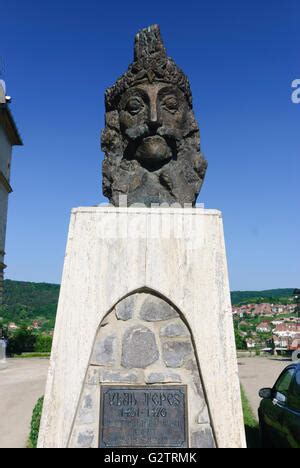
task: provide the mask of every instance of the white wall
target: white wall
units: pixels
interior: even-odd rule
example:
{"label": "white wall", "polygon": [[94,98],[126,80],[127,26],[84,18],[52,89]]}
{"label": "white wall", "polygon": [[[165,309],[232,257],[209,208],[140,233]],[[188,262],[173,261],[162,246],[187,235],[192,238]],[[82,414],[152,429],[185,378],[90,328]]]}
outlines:
{"label": "white wall", "polygon": [[1,254],[1,252],[5,251],[5,239],[6,229],[7,215],[8,197],[8,193],[0,183],[0,263],[4,262],[3,261],[3,258]]}
{"label": "white wall", "polygon": [[10,167],[12,151],[12,147],[9,141],[3,128],[0,125],[0,171],[3,173],[7,180],[11,179],[10,178]]}
{"label": "white wall", "polygon": [[[7,190],[4,186],[0,180],[0,264],[4,263],[5,240],[6,232],[7,217],[8,201],[8,194]],[[10,168],[12,152],[12,147],[9,141],[3,128],[0,125],[0,170],[3,174],[5,178],[9,181],[10,175]],[[1,269],[0,272],[0,304],[2,300],[2,284],[3,274]]]}

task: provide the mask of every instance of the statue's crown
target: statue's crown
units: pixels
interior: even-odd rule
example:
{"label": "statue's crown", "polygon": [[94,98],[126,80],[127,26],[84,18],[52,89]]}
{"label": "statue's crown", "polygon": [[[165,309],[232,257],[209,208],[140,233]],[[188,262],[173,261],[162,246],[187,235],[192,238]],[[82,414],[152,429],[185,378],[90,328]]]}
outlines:
{"label": "statue's crown", "polygon": [[126,73],[116,81],[115,85],[107,89],[105,97],[107,110],[111,110],[117,108],[121,95],[129,88],[141,83],[162,82],[176,86],[184,93],[191,107],[192,107],[192,97],[188,78],[172,59],[168,57],[161,37],[159,25],[153,25],[138,32],[135,38],[134,57],[134,61],[129,67]]}

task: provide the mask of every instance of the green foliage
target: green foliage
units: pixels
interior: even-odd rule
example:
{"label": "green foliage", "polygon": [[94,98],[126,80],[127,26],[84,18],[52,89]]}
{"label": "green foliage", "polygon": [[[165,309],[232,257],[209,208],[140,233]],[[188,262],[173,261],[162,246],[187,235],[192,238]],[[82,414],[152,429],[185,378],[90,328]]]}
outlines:
{"label": "green foliage", "polygon": [[8,339],[9,333],[8,335],[8,330],[7,325],[5,325],[1,320],[0,322],[0,339],[3,338]]}
{"label": "green foliage", "polygon": [[44,355],[51,353],[52,343],[52,337],[47,335],[39,335],[35,334],[25,326],[23,326],[9,337],[8,341],[7,354],[11,356],[24,354],[29,355],[36,355],[37,358],[37,353]]}
{"label": "green foliage", "polygon": [[53,340],[51,336],[44,335],[41,335],[37,336],[35,347],[35,352],[38,353],[51,353],[52,343]]}
{"label": "green foliage", "polygon": [[294,289],[280,289],[261,291],[235,291],[231,293],[232,304],[236,306],[240,306],[246,304],[255,304],[264,303],[283,304],[287,304],[291,303],[292,298]]}
{"label": "green foliage", "polygon": [[238,329],[235,328],[235,335],[236,349],[239,350],[247,350],[247,344],[245,338],[239,333]]}
{"label": "green foliage", "polygon": [[[4,299],[3,304],[0,308],[0,316],[9,321],[19,321],[33,320],[42,317],[51,321],[53,327],[59,295],[60,286],[55,284],[25,282],[6,280],[4,282]],[[279,289],[263,291],[235,291],[231,293],[232,303],[235,305],[266,302],[287,304],[291,302],[294,289]]]}
{"label": "green foliage", "polygon": [[0,308],[0,315],[5,323],[12,322],[21,323],[29,325],[32,321],[37,319],[43,321],[42,331],[48,331],[54,328],[55,319],[58,300],[60,287],[59,285],[43,283],[34,283],[4,280],[4,295],[3,304]]}
{"label": "green foliage", "polygon": [[19,355],[14,356],[14,358],[21,359],[38,358],[45,358],[49,359],[50,357],[50,353],[44,352],[46,353],[42,353],[35,352],[31,353],[23,353]]}
{"label": "green foliage", "polygon": [[31,423],[31,429],[28,444],[28,448],[37,448],[38,437],[39,433],[41,417],[42,413],[44,399],[43,397],[38,400],[38,401],[33,411],[33,413]]}
{"label": "green foliage", "polygon": [[28,330],[26,326],[23,326],[18,330],[10,337],[8,341],[7,354],[9,355],[20,354],[24,352],[28,352],[29,353],[35,351],[36,341],[37,337],[33,334],[31,330]]}
{"label": "green foliage", "polygon": [[247,444],[248,448],[260,448],[259,431],[258,421],[255,418],[244,390],[241,386],[241,392],[243,411],[245,428],[246,434]]}
{"label": "green foliage", "polygon": [[247,332],[251,331],[251,326],[249,325],[241,325],[239,329],[244,332],[245,332],[249,333]]}
{"label": "green foliage", "polygon": [[60,287],[59,285],[43,283],[35,283],[15,281],[9,280],[4,280],[4,304],[9,305],[22,304],[32,308],[47,306],[52,303],[57,303]]}

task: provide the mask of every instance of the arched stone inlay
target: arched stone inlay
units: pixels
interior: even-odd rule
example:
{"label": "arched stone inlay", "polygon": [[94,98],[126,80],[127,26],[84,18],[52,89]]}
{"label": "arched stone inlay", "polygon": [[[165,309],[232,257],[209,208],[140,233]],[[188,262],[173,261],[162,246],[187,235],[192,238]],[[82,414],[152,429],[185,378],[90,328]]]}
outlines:
{"label": "arched stone inlay", "polygon": [[110,312],[102,322],[97,333],[88,370],[86,376],[72,431],[69,446],[76,448],[97,448],[99,440],[100,400],[100,389],[102,384],[144,385],[148,386],[159,385],[187,385],[188,403],[187,407],[189,448],[215,448],[215,442],[207,404],[191,335],[187,325],[181,317],[179,311],[165,300],[150,292],[141,291],[128,296],[117,304]]}

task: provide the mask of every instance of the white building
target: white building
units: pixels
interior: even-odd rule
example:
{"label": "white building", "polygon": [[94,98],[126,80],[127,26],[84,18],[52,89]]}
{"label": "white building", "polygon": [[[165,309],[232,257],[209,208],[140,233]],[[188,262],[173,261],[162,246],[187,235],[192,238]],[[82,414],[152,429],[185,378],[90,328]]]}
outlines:
{"label": "white building", "polygon": [[5,242],[7,218],[8,201],[8,197],[12,190],[10,183],[10,173],[12,153],[12,147],[16,145],[22,145],[22,142],[9,107],[10,98],[6,97],[5,83],[0,79],[0,304],[2,303],[3,287],[3,273],[6,266],[4,261],[5,251]]}
{"label": "white building", "polygon": [[256,329],[257,332],[262,333],[268,333],[272,330],[270,326],[269,322],[262,322]]}
{"label": "white building", "polygon": [[257,345],[255,341],[254,340],[250,338],[251,339],[247,339],[246,341],[247,345],[247,349],[251,349],[249,350],[255,349]]}
{"label": "white building", "polygon": [[284,320],[276,320],[271,322],[272,326],[276,328],[277,327],[280,325],[284,324]]}

